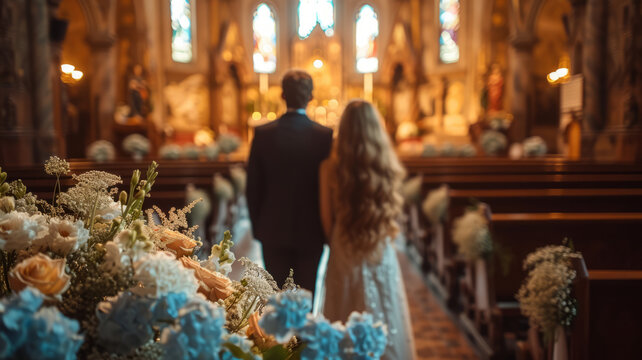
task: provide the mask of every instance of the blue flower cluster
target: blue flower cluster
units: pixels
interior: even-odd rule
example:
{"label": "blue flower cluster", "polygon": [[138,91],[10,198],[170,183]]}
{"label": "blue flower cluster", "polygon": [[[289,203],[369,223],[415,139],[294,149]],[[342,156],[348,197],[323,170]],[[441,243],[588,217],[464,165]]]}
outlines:
{"label": "blue flower cluster", "polygon": [[158,299],[134,294],[126,290],[114,299],[99,304],[97,312],[99,323],[97,328],[98,338],[103,347],[120,353],[125,354],[139,347],[153,338],[153,326],[164,327],[173,323],[179,315],[179,311],[187,302],[187,296],[183,293],[169,293]]}
{"label": "blue flower cluster", "polygon": [[64,316],[55,308],[41,307],[44,297],[37,289],[27,288],[19,293],[4,299],[0,302],[0,359],[18,358],[23,359],[75,359],[84,337],[78,333],[80,328],[78,322]]}
{"label": "blue flower cluster", "polygon": [[193,298],[180,310],[178,319],[176,325],[164,329],[161,339],[161,343],[165,351],[164,359],[185,359],[216,360],[220,359],[219,354],[227,332],[224,327],[226,319],[224,309],[211,303],[205,299],[197,298]]}
{"label": "blue flower cluster", "polygon": [[269,299],[264,315],[259,322],[259,326],[268,333],[275,336],[275,339],[279,342],[283,342],[287,341],[293,336],[294,332],[305,325],[306,321],[306,316],[312,309],[311,293],[308,290],[298,289],[279,293]]}
{"label": "blue flower cluster", "polygon": [[384,353],[387,343],[387,339],[385,326],[379,323],[374,324],[372,315],[365,313],[361,314],[353,312],[350,316],[346,325],[346,330],[348,337],[348,343],[345,350],[347,354],[347,359],[364,360],[379,359]]}
{"label": "blue flower cluster", "polygon": [[[243,337],[237,334],[230,334],[225,337],[225,344],[231,344],[237,347],[247,355],[251,355],[253,360],[259,360],[262,358],[257,355],[252,353],[252,350],[251,350],[253,343],[245,337]],[[237,359],[238,357],[233,354],[229,349],[223,348],[220,359],[223,360],[228,360]]]}
{"label": "blue flower cluster", "polygon": [[342,349],[340,345],[345,336],[343,329],[338,325],[332,325],[324,317],[319,317],[313,318],[311,317],[306,325],[297,332],[297,336],[306,344],[301,354],[301,360],[337,360],[341,359]]}

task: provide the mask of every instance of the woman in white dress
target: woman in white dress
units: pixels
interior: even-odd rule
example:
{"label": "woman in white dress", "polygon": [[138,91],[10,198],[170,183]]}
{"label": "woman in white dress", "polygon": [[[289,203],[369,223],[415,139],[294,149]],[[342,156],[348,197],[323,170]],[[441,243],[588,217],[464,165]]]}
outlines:
{"label": "woman in white dress", "polygon": [[416,359],[404,284],[392,240],[398,232],[397,220],[400,215],[403,201],[398,191],[404,173],[375,108],[367,101],[357,100],[347,106],[342,116],[338,136],[331,156],[320,167],[320,200],[322,223],[329,239],[330,251],[324,283],[319,288],[317,301],[323,314],[331,321],[345,321],[352,311],[372,313],[375,319],[386,324],[388,331],[388,344],[382,359],[397,360]]}

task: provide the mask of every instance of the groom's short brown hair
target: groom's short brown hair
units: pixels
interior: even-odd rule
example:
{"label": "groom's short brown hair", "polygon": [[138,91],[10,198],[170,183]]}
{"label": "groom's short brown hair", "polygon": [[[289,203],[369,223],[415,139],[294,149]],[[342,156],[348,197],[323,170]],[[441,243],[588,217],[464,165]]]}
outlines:
{"label": "groom's short brown hair", "polygon": [[284,76],[282,80],[282,96],[285,101],[288,108],[306,108],[308,103],[312,99],[313,82],[312,77],[306,72],[302,70],[289,70]]}

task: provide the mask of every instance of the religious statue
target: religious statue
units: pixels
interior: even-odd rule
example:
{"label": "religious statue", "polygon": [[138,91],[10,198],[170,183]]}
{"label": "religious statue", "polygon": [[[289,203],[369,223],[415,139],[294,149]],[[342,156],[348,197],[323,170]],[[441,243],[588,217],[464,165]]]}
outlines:
{"label": "religious statue", "polygon": [[136,65],[133,69],[132,75],[128,83],[128,101],[130,109],[128,117],[133,118],[138,117],[145,118],[149,112],[149,88],[147,83],[143,77],[143,69],[141,65]]}
{"label": "religious statue", "polygon": [[503,95],[504,79],[500,68],[498,64],[493,64],[489,75],[487,79],[486,89],[487,95],[487,112],[498,112],[503,110]]}

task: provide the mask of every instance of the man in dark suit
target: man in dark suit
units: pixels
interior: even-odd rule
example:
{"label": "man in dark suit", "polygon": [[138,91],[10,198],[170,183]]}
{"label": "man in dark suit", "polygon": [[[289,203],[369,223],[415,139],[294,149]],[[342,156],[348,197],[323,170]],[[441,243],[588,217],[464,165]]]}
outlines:
{"label": "man in dark suit", "polygon": [[314,291],[317,270],[325,239],[320,218],[319,205],[319,164],[329,155],[332,142],[332,130],[313,122],[306,116],[305,109],[312,96],[313,82],[309,74],[303,71],[291,70],[282,79],[282,96],[287,106],[287,112],[278,119],[255,129],[255,134],[251,147],[248,168],[247,199],[254,236],[262,243],[266,269],[270,272],[278,283],[282,284],[289,272],[290,268],[294,269],[294,281],[303,288]]}

